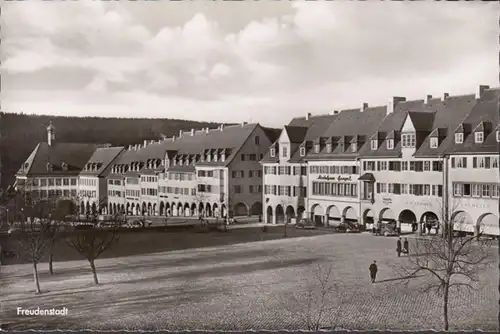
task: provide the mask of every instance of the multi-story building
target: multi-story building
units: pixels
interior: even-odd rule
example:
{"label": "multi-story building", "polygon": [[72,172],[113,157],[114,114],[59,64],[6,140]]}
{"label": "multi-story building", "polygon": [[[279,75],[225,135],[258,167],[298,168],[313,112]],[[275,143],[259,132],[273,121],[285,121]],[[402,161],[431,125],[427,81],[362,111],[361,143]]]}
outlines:
{"label": "multi-story building", "polygon": [[478,101],[467,116],[460,118],[457,125],[450,132],[450,146],[447,151],[445,184],[449,190],[448,195],[448,213],[452,218],[456,229],[463,230],[467,232],[499,235],[499,193],[500,189],[499,172],[499,144],[500,140],[499,127],[499,110],[500,90],[483,87],[479,87],[477,95]]}
{"label": "multi-story building", "polygon": [[266,209],[264,219],[265,223],[283,223],[285,219],[290,219],[291,224],[297,219],[301,219],[306,211],[307,183],[307,165],[304,159],[307,150],[311,148],[312,140],[325,131],[337,116],[336,112],[326,115],[312,115],[308,113],[306,117],[294,118],[281,132],[279,139],[273,143],[261,161],[264,176],[263,181],[264,191],[262,199]]}
{"label": "multi-story building", "polygon": [[308,189],[308,203],[309,213],[313,221],[327,225],[336,225],[344,221],[357,222],[360,210],[359,203],[359,187],[358,180],[360,167],[358,159],[359,151],[369,144],[368,138],[386,116],[386,107],[369,107],[367,103],[363,103],[361,109],[342,110],[328,129],[314,140],[312,148],[305,156],[309,166]]}
{"label": "multi-story building", "polygon": [[81,213],[100,213],[107,212],[108,185],[108,181],[106,178],[110,171],[112,162],[117,159],[124,149],[123,147],[102,147],[96,149],[85,165],[79,176],[79,183],[78,199]]}
{"label": "multi-story building", "polygon": [[158,142],[145,142],[142,147],[130,147],[115,163],[108,178],[114,185],[109,189],[121,194],[125,193],[125,197],[109,195],[110,209],[116,207],[130,214],[181,216],[200,216],[221,217],[237,215],[256,215],[262,213],[262,177],[259,161],[276,135],[272,129],[263,128],[258,124],[244,124],[239,125],[220,127],[216,129],[191,130]]}
{"label": "multi-story building", "polygon": [[71,143],[57,142],[55,139],[55,127],[50,123],[47,129],[47,142],[42,142],[38,144],[20,168],[16,174],[16,179],[15,188],[25,192],[26,196],[35,199],[53,199],[60,198],[73,199],[78,196],[79,182],[78,184],[79,175],[99,145],[93,144]]}

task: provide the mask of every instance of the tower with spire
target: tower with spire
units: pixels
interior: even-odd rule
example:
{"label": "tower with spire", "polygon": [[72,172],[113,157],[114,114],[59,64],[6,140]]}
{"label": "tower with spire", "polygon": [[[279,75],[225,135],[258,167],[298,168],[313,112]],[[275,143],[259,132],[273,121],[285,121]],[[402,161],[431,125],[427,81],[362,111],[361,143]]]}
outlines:
{"label": "tower with spire", "polygon": [[47,129],[47,142],[49,146],[52,146],[55,140],[55,128],[52,123],[52,121],[50,121],[48,126]]}

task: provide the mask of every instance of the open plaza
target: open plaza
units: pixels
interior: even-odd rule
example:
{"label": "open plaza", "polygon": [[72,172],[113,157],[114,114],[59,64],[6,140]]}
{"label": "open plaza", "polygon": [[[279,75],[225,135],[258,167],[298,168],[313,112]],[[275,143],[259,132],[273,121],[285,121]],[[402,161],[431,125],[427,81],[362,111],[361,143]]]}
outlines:
{"label": "open plaza", "polygon": [[[307,234],[304,230],[304,235],[286,238],[131,256],[101,259],[96,262],[100,285],[93,285],[90,269],[86,261],[55,262],[55,275],[49,276],[45,262],[39,265],[42,293],[34,296],[32,267],[29,263],[1,267],[0,319],[9,330],[39,329],[148,330],[192,330],[199,329],[236,330],[267,329],[272,330],[306,328],[300,315],[307,311],[307,301],[303,296],[310,283],[314,283],[314,268],[318,265],[333,266],[332,279],[337,289],[328,304],[332,306],[320,326],[364,330],[382,329],[403,330],[442,329],[442,303],[436,295],[421,292],[422,284],[430,278],[421,276],[411,280],[408,286],[403,285],[394,271],[394,266],[409,259],[395,255],[395,239],[364,234],[324,234],[314,230]],[[450,296],[450,329],[498,331],[498,268],[493,266],[481,274],[478,290],[455,293]],[[50,315],[38,316],[18,315],[17,308],[28,309],[67,309],[67,315]],[[370,282],[368,267],[376,259],[379,271],[375,284]],[[498,249],[496,244],[490,249],[494,262],[498,264]],[[210,233],[203,236],[209,240]],[[237,232],[232,231],[222,237]]]}

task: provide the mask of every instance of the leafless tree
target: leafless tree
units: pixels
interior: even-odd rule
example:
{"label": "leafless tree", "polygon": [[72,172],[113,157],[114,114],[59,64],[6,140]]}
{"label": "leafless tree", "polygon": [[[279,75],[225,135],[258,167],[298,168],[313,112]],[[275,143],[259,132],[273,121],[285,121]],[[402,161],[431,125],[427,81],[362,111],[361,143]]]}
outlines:
{"label": "leafless tree", "polygon": [[95,260],[99,258],[103,253],[111,248],[119,239],[119,229],[125,222],[123,216],[117,215],[113,215],[109,221],[100,223],[98,214],[91,214],[86,221],[87,228],[77,231],[67,238],[66,241],[68,246],[76,251],[89,262],[93,276],[94,284],[99,284],[97,273],[95,265]]}
{"label": "leafless tree", "polygon": [[467,225],[464,219],[457,215],[451,216],[446,212],[453,212],[457,210],[443,210],[441,222],[444,228],[442,236],[426,236],[413,239],[410,245],[407,260],[402,264],[393,265],[393,269],[402,279],[403,284],[407,285],[418,274],[427,273],[429,277],[422,287],[424,293],[435,292],[442,300],[443,327],[445,331],[449,329],[449,306],[450,294],[462,288],[469,289],[476,289],[479,282],[479,274],[491,264],[491,252],[487,243],[477,241],[482,239],[482,231],[481,227],[474,235],[455,232],[465,230]]}
{"label": "leafless tree", "polygon": [[343,308],[352,298],[351,291],[348,296],[344,293],[351,290],[342,287],[340,282],[334,279],[334,266],[325,262],[317,262],[311,266],[312,277],[306,278],[297,291],[291,292],[284,302],[284,307],[295,316],[306,326],[307,330],[316,331],[326,327],[330,330],[335,330],[340,324]]}
{"label": "leafless tree", "polygon": [[35,285],[35,290],[37,294],[41,293],[38,271],[38,263],[41,261],[50,242],[51,234],[55,224],[51,216],[53,209],[52,201],[46,200],[39,200],[33,201],[29,199],[25,193],[20,192],[9,201],[9,208],[13,226],[18,230],[13,232],[13,236],[17,241],[17,247],[22,256],[31,262],[33,266],[33,273]]}

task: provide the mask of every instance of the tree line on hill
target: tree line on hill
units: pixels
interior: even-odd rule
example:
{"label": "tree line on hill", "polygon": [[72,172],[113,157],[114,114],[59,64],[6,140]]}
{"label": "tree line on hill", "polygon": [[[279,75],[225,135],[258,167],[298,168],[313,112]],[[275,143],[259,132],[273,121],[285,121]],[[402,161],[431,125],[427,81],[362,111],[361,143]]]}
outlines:
{"label": "tree line on hill", "polygon": [[51,120],[55,128],[57,141],[83,143],[108,143],[114,146],[124,145],[123,146],[141,143],[145,140],[160,140],[163,135],[168,136],[177,135],[179,130],[188,131],[192,129],[209,128],[217,128],[220,123],[191,121],[185,120],[171,119],[121,118],[82,117],[72,117],[41,115],[32,115],[0,112],[0,189],[5,189],[14,182],[16,172],[39,142],[45,142],[47,138],[46,128]]}

